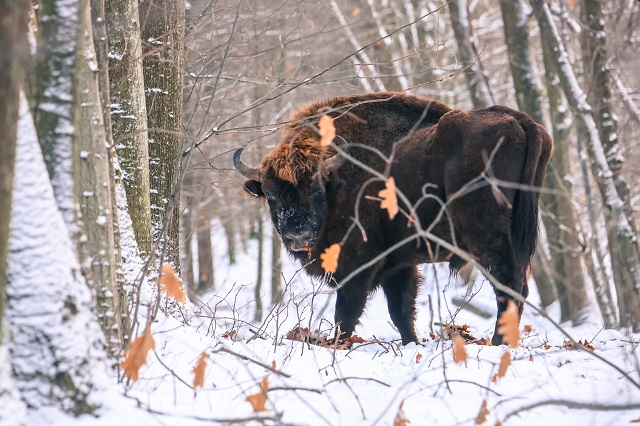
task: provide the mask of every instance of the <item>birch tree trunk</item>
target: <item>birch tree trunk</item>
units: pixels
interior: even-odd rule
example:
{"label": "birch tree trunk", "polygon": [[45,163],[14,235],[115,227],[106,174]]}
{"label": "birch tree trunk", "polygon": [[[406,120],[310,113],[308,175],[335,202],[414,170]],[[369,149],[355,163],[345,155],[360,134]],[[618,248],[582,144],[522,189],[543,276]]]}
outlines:
{"label": "birch tree trunk", "polygon": [[[540,199],[548,211],[542,217],[546,231],[548,246],[556,250],[551,253],[549,264],[551,276],[546,277],[554,281],[561,307],[561,321],[571,320],[576,326],[585,320],[585,309],[588,305],[583,272],[575,237],[570,235],[568,231],[576,229],[571,206],[566,197],[571,197],[570,193],[564,196],[555,192],[541,192]],[[503,19],[505,38],[508,50],[511,71],[519,109],[527,113],[537,122],[549,128],[548,121],[543,111],[541,89],[531,59],[527,29],[528,15],[521,0],[501,0],[500,5]],[[552,190],[558,190],[561,184],[556,180],[565,173],[558,175],[553,167],[548,169],[545,178],[545,187]],[[559,107],[557,93],[550,93],[550,110],[556,124],[558,111],[554,109]],[[561,215],[559,209],[560,203],[564,209]],[[536,281],[539,287],[544,287],[544,281],[540,284]],[[543,300],[543,306],[547,306],[548,300]],[[554,154],[557,155],[558,148],[554,148]],[[566,144],[560,150],[567,150]],[[538,274],[545,272],[537,270]],[[540,291],[541,295],[547,291]],[[554,132],[558,129],[555,125]]]}
{"label": "birch tree trunk", "polygon": [[123,181],[135,236],[141,256],[149,256],[153,244],[150,203],[149,157],[146,102],[142,63],[142,46],[137,0],[110,0],[105,3],[110,46],[109,69],[110,99],[113,137],[122,171]]}
{"label": "birch tree trunk", "polygon": [[449,4],[449,11],[456,40],[458,47],[458,54],[461,64],[465,66],[470,66],[476,61],[476,66],[469,69],[464,72],[470,91],[471,98],[474,108],[485,108],[495,104],[476,49],[467,8],[468,7],[467,0],[452,0]]}
{"label": "birch tree trunk", "polygon": [[149,134],[149,160],[151,195],[151,211],[153,239],[162,243],[160,247],[165,252],[165,259],[173,265],[175,270],[180,271],[179,254],[179,195],[177,183],[180,177],[183,134],[182,119],[184,56],[185,6],[184,0],[146,0],[141,3],[139,11],[142,24],[142,39],[145,40],[143,70],[146,90],[147,122],[150,129]]}
{"label": "birch tree trunk", "polygon": [[586,137],[585,144],[591,160],[591,171],[600,191],[604,207],[605,225],[610,236],[609,247],[618,297],[621,325],[630,326],[635,330],[640,330],[640,298],[636,284],[640,285],[640,255],[637,248],[636,241],[624,204],[618,193],[613,174],[609,167],[607,160],[590,105],[586,102],[586,97],[577,82],[547,5],[544,0],[530,0],[540,27],[543,46],[551,51],[563,90],[580,126]]}

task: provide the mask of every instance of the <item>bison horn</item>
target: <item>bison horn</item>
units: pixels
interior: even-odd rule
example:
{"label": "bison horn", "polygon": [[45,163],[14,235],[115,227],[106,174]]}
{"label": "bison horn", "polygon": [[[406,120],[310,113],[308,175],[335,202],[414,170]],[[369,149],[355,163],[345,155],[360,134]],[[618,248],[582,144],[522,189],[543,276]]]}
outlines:
{"label": "bison horn", "polygon": [[249,179],[257,181],[260,181],[259,177],[259,173],[258,169],[249,166],[240,158],[244,148],[240,148],[234,153],[233,162],[234,167],[240,174]]}
{"label": "bison horn", "polygon": [[[325,160],[324,161],[324,165],[328,171],[334,171],[338,170],[341,166],[345,164],[347,158],[339,152],[337,154]],[[337,136],[341,141],[341,147],[343,151],[348,152],[348,144],[346,140],[341,136]]]}

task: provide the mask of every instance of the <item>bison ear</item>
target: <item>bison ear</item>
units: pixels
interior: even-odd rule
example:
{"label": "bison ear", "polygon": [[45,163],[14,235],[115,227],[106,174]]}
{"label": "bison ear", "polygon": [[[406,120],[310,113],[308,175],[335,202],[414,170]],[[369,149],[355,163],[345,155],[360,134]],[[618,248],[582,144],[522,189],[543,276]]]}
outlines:
{"label": "bison ear", "polygon": [[260,182],[253,180],[247,180],[244,185],[244,189],[250,194],[256,197],[263,197],[265,196],[262,190]]}

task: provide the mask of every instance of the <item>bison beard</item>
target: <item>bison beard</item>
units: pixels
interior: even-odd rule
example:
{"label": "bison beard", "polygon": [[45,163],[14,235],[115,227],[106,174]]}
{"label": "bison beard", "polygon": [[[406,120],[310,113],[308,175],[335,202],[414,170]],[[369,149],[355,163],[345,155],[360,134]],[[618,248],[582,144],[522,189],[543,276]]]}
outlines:
{"label": "bison beard", "polygon": [[[357,212],[366,240],[360,231],[351,232],[343,243],[337,270],[333,276],[337,284],[358,267],[374,259],[391,246],[414,234],[416,227],[401,213],[392,220],[375,199],[384,184],[358,165],[332,150],[322,149],[316,130],[319,116],[327,114],[334,118],[337,145],[348,141],[349,156],[382,173],[388,164],[377,153],[388,156],[395,150],[390,172],[398,187],[412,203],[422,228],[465,251],[502,283],[524,297],[528,294],[526,272],[535,249],[538,221],[538,193],[552,149],[552,141],[547,132],[527,115],[502,106],[472,111],[454,110],[439,102],[398,93],[374,93],[340,97],[314,103],[300,109],[286,128],[281,142],[255,168],[247,166],[240,158],[242,149],[234,154],[234,167],[248,179],[244,187],[251,193],[267,199],[272,220],[290,254],[306,263],[305,269],[311,276],[323,276],[319,257],[330,245],[343,241]],[[364,309],[368,295],[381,285],[387,299],[390,316],[400,333],[404,344],[417,341],[415,329],[415,304],[420,277],[417,264],[449,261],[453,271],[461,268],[466,262],[437,244],[420,238],[403,245],[356,276],[337,290],[335,320],[344,336],[351,336]],[[487,183],[459,193],[465,185],[482,174],[491,155],[490,172],[498,180],[515,184],[493,188]],[[495,288],[499,317],[506,308],[511,296]],[[491,341],[497,345],[503,340],[496,331]],[[446,214],[440,215],[441,203],[448,202]],[[354,211],[362,188],[358,211]],[[523,303],[516,301],[521,315]]]}

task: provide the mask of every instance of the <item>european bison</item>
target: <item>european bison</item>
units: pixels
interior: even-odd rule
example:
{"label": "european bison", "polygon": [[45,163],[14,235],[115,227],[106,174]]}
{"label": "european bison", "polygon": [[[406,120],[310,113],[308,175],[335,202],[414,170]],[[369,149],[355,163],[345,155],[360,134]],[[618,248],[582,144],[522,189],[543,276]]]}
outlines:
{"label": "european bison", "polygon": [[[380,154],[393,159],[388,174],[412,204],[420,226],[438,237],[463,249],[501,282],[526,298],[528,291],[526,272],[535,249],[538,227],[538,193],[552,149],[552,140],[546,131],[525,114],[502,106],[470,111],[455,110],[440,102],[398,93],[374,93],[339,97],[311,104],[298,110],[284,132],[281,142],[254,168],[242,162],[240,149],[234,154],[234,167],[248,179],[244,187],[252,194],[267,199],[273,223],[290,255],[301,261],[311,276],[324,276],[320,256],[331,244],[343,242],[333,284],[339,283],[353,271],[371,261],[370,265],[338,289],[334,318],[345,338],[352,335],[369,295],[380,285],[387,299],[390,316],[401,335],[403,344],[418,341],[415,329],[415,303],[420,279],[417,264],[449,261],[453,271],[460,268],[467,262],[425,237],[414,238],[417,224],[401,212],[391,220],[388,211],[380,208],[379,191],[384,188],[384,182],[367,171],[362,164],[383,174],[388,164]],[[322,114],[332,116],[336,130],[335,145],[345,149],[356,161],[348,160],[334,148],[321,148],[317,125]],[[482,178],[472,187],[464,186],[484,173],[506,184],[498,188]],[[512,297],[496,289],[499,317]],[[408,241],[385,256],[380,254],[402,240]],[[501,344],[502,337],[496,331],[492,339],[493,344]],[[400,208],[407,212],[410,208],[399,201]],[[445,211],[441,212],[442,202],[447,202]],[[354,227],[353,217],[358,217],[358,225]],[[523,303],[517,303],[521,314]]]}

